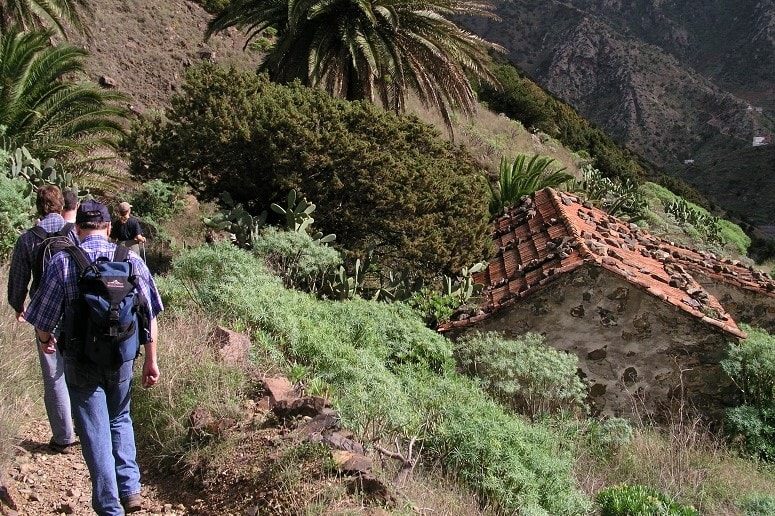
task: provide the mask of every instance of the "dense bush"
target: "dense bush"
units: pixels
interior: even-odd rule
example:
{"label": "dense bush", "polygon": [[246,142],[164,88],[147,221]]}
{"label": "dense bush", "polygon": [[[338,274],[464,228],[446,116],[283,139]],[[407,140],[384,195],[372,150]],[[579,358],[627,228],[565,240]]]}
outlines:
{"label": "dense bush", "polygon": [[4,174],[0,174],[0,204],[1,208],[0,213],[0,261],[9,255],[19,235],[32,224],[31,219],[31,206],[29,198],[25,196],[26,185],[24,181],[8,179]]}
{"label": "dense bush", "polygon": [[145,182],[141,188],[134,192],[129,201],[133,208],[133,213],[137,216],[144,218],[149,218],[158,223],[164,222],[181,213],[185,206],[184,197],[187,189],[183,186],[170,184],[158,179]]}
{"label": "dense bush", "polygon": [[607,488],[599,492],[597,496],[597,501],[600,506],[602,516],[700,516],[694,508],[682,505],[671,499],[666,495],[646,486],[636,485],[621,485]]}
{"label": "dense bush", "polygon": [[367,103],[353,103],[335,99],[322,92],[295,84],[288,86],[273,84],[264,76],[207,65],[191,70],[181,93],[173,99],[167,120],[148,120],[137,127],[130,143],[133,175],[142,178],[160,177],[169,181],[185,181],[206,198],[215,199],[223,190],[255,214],[275,202],[282,205],[287,192],[292,189],[318,205],[316,227],[325,233],[336,233],[339,246],[363,258],[371,251],[376,262],[400,271],[416,270],[426,275],[457,271],[465,265],[481,260],[490,249],[486,183],[469,155],[440,138],[436,130],[412,116],[396,116]]}
{"label": "dense bush", "polygon": [[729,410],[725,420],[727,431],[734,437],[742,440],[746,451],[765,460],[775,460],[775,337],[762,330],[743,326],[749,337],[741,344],[731,344],[728,357],[721,362],[723,368],[741,390],[743,395],[743,405]]}
{"label": "dense bush", "polygon": [[584,513],[590,505],[574,486],[570,458],[555,433],[506,412],[478,388],[475,382],[455,373],[449,341],[426,327],[412,309],[400,303],[386,304],[356,299],[342,302],[323,301],[307,294],[284,289],[279,279],[268,274],[258,259],[232,246],[222,245],[188,251],[176,261],[172,277],[161,283],[164,295],[173,311],[192,303],[253,333],[255,343],[271,354],[281,353],[285,361],[305,366],[312,377],[308,383],[325,384],[345,425],[365,440],[420,437],[425,460],[437,460],[493,504],[507,512],[562,515]]}
{"label": "dense bush", "polygon": [[461,368],[469,374],[482,380],[486,389],[508,406],[532,418],[562,411],[577,411],[583,408],[583,401],[586,396],[586,387],[577,375],[578,361],[576,356],[555,350],[545,345],[541,336],[536,334],[527,334],[517,340],[505,339],[501,334],[476,332],[460,340],[455,347],[455,355]]}
{"label": "dense bush", "polygon": [[333,270],[342,263],[341,255],[334,249],[313,239],[306,231],[280,231],[273,227],[268,227],[261,232],[258,238],[253,241],[253,250],[256,255],[264,259],[269,269],[278,276],[282,278],[286,287],[310,291],[316,291],[320,286],[326,273]]}

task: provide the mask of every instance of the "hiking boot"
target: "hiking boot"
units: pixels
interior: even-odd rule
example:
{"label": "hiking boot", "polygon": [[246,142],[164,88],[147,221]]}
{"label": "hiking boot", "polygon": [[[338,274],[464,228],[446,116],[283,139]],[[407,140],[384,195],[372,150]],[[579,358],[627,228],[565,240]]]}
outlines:
{"label": "hiking boot", "polygon": [[134,494],[131,494],[121,498],[120,500],[121,504],[124,509],[125,513],[132,513],[140,511],[142,508],[142,498],[139,492]]}
{"label": "hiking boot", "polygon": [[48,448],[51,452],[61,454],[75,454],[77,451],[77,445],[80,444],[78,441],[63,445],[55,442],[52,437],[48,445]]}

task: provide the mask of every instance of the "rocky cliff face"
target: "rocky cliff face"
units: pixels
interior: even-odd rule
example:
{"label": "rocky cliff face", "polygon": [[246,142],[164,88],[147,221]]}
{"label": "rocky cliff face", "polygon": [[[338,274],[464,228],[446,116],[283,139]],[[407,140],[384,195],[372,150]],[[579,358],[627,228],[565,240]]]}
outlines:
{"label": "rocky cliff face", "polygon": [[[470,22],[471,29],[507,48],[509,58],[553,93],[574,105],[580,112],[610,132],[617,139],[656,164],[688,180],[731,211],[759,222],[775,222],[775,200],[753,208],[745,202],[747,192],[775,191],[775,177],[764,168],[775,164],[775,144],[758,152],[754,160],[748,163],[753,136],[775,132],[775,5],[772,1],[733,0],[568,0],[564,2],[539,0],[513,0],[496,3],[500,21],[480,20]],[[714,169],[721,161],[728,162],[731,155],[754,181],[747,181],[741,194],[730,199],[730,181],[735,182],[735,192],[741,191],[737,179]],[[683,160],[695,159],[694,170],[684,169]]]}

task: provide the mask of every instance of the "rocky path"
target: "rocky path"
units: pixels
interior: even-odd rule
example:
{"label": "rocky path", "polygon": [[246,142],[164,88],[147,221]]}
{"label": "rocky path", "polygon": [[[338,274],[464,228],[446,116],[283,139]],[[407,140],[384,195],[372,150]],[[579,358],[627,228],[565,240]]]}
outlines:
{"label": "rocky path", "polygon": [[[46,420],[38,420],[22,431],[14,460],[5,473],[5,483],[11,498],[16,505],[16,513],[0,502],[0,515],[9,516],[14,514],[34,516],[55,514],[78,515],[93,515],[90,504],[91,489],[88,472],[79,448],[72,454],[51,453],[46,444],[51,437]],[[184,492],[177,478],[157,478],[145,470],[141,464],[143,479],[144,510],[134,514],[147,515],[184,515],[193,513],[186,508],[195,503],[201,505],[203,500],[196,500],[194,495]]]}

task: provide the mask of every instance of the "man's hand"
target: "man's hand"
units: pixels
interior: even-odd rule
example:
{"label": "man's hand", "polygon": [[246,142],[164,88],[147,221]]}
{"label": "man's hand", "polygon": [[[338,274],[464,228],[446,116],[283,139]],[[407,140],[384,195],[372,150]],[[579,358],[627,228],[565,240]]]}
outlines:
{"label": "man's hand", "polygon": [[38,344],[42,352],[46,354],[54,354],[56,351],[56,343],[57,341],[53,334],[49,334],[48,342],[44,342],[38,335]]}
{"label": "man's hand", "polygon": [[148,388],[154,385],[158,382],[160,375],[160,371],[157,362],[154,360],[145,360],[143,365],[142,378],[142,386]]}
{"label": "man's hand", "polygon": [[22,312],[17,312],[16,315],[16,320],[19,322],[25,322],[24,313]]}
{"label": "man's hand", "polygon": [[146,242],[146,238],[142,235],[140,235],[138,234],[135,238],[135,239],[138,243],[142,243]]}

